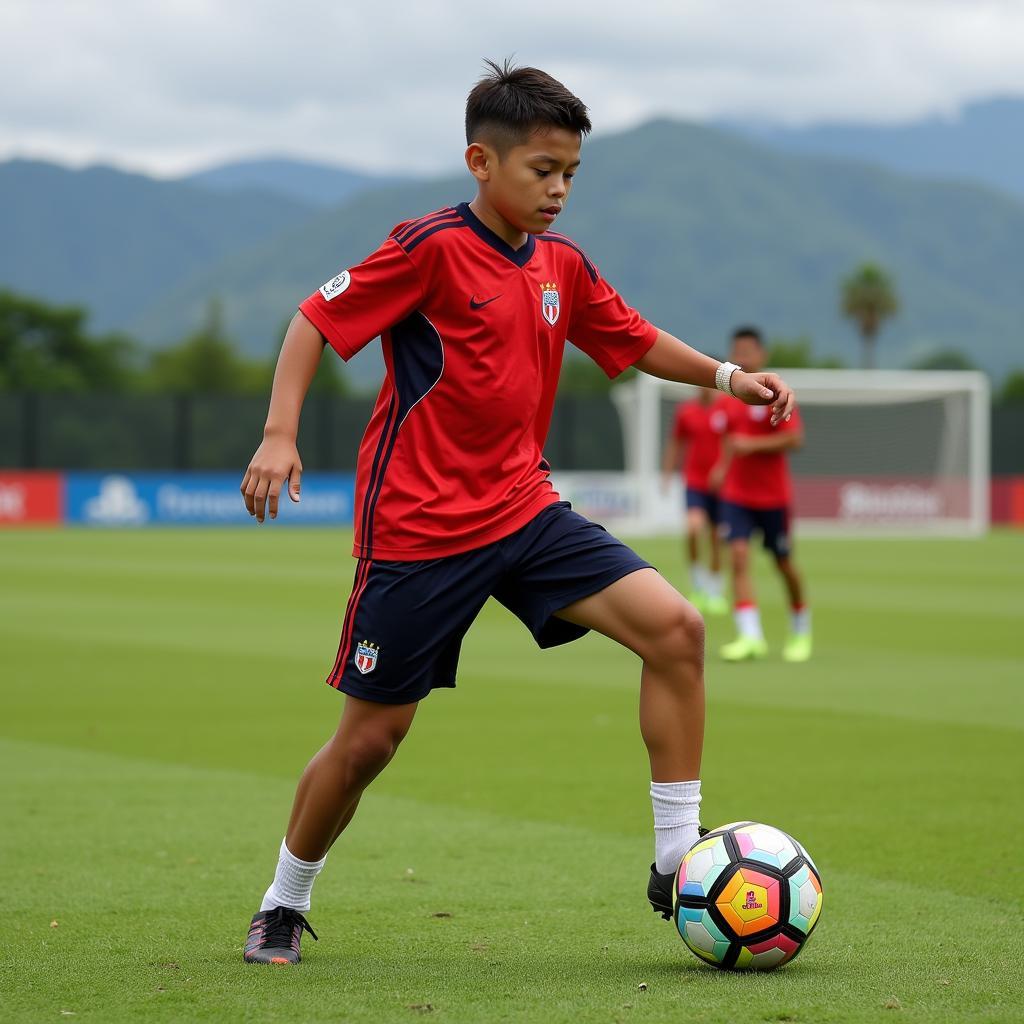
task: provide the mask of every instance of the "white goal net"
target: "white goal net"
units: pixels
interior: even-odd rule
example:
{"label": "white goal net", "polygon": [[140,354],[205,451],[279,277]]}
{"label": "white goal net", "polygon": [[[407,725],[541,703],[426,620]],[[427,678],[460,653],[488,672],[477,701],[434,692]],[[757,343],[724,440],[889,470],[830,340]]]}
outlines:
{"label": "white goal net", "polygon": [[[911,534],[977,536],[987,531],[989,520],[989,391],[986,376],[976,372],[908,371],[787,370],[782,373],[796,391],[805,430],[805,446],[791,457],[795,496],[795,513],[802,527],[848,535]],[[663,447],[677,403],[693,396],[694,389],[641,374],[612,391],[622,421],[626,474],[568,474],[565,490],[581,509],[625,532],[651,533],[678,530],[681,522],[680,484],[675,480],[666,493],[660,471]]]}

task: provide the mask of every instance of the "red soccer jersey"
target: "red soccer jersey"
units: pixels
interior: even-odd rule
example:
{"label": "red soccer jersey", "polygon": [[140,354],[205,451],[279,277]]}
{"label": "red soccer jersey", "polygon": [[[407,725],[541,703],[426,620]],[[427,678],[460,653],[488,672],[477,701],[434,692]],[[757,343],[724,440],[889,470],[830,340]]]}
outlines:
{"label": "red soccer jersey", "polygon": [[356,479],[354,554],[364,558],[415,560],[446,556],[479,547],[511,534],[559,498],[548,479],[550,470],[543,454],[567,337],[613,377],[638,360],[653,344],[657,329],[629,307],[570,239],[553,232],[532,236],[516,251],[482,223],[465,203],[398,225],[384,243],[362,263],[337,275],[301,304],[300,309],[345,360],[380,334],[387,372],[359,451]]}
{"label": "red soccer jersey", "polygon": [[[792,490],[786,451],[777,451],[735,455],[731,460],[720,495],[726,501],[753,508],[775,508],[788,507],[792,501]],[[770,426],[771,406],[752,406],[730,396],[723,405],[727,416],[727,433],[762,437],[779,433],[799,431],[802,427],[799,411],[795,409],[789,421],[782,421],[774,427]]]}
{"label": "red soccer jersey", "polygon": [[708,475],[719,459],[721,436],[726,431],[727,415],[722,403],[728,396],[720,395],[707,405],[695,398],[677,406],[673,430],[675,441],[685,444],[685,452],[682,474],[687,487],[702,491],[708,491]]}

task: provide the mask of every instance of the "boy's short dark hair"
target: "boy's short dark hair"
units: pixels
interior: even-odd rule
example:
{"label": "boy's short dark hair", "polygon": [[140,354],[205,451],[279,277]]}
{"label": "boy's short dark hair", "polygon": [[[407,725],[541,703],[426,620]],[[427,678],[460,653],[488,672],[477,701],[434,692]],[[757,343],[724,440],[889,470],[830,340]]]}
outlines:
{"label": "boy's short dark hair", "polygon": [[486,142],[494,146],[501,156],[514,146],[523,144],[534,130],[556,127],[585,135],[592,130],[586,106],[563,85],[544,71],[530,67],[518,68],[507,58],[501,66],[490,60],[484,61],[490,70],[474,87],[467,98],[465,121],[467,143]]}
{"label": "boy's short dark hair", "polygon": [[761,331],[755,326],[747,324],[738,327],[733,331],[732,340],[734,341],[740,338],[752,338],[759,346],[763,347],[763,337]]}

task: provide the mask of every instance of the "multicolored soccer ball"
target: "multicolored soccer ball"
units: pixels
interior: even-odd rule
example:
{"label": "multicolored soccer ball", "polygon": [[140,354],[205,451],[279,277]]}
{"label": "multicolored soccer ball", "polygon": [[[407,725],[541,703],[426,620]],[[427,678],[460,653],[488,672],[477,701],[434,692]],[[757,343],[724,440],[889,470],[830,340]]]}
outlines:
{"label": "multicolored soccer ball", "polygon": [[823,895],[820,874],[805,849],[791,836],[769,825],[753,822],[738,822],[719,827],[701,838],[688,852],[679,866],[674,885],[674,921],[685,944],[697,957],[719,968],[742,970],[771,970],[793,959],[809,939],[820,917]]}

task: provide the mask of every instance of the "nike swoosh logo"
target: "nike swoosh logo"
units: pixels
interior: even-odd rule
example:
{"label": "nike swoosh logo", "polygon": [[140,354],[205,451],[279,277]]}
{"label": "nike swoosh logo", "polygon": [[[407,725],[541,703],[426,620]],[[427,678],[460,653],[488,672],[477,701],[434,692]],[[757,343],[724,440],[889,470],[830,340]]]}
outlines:
{"label": "nike swoosh logo", "polygon": [[470,308],[476,310],[482,308],[501,297],[501,292],[500,294],[481,302],[476,301],[475,294],[470,300]]}

